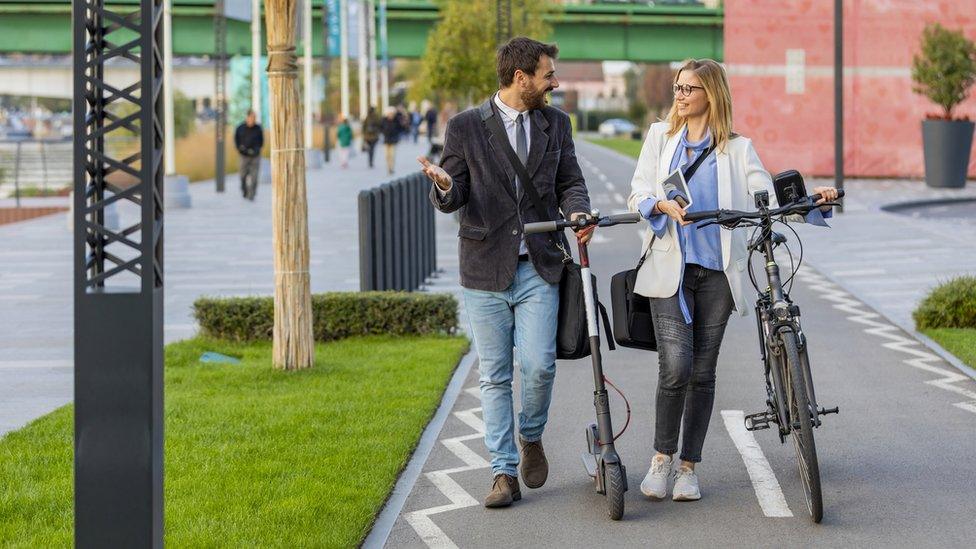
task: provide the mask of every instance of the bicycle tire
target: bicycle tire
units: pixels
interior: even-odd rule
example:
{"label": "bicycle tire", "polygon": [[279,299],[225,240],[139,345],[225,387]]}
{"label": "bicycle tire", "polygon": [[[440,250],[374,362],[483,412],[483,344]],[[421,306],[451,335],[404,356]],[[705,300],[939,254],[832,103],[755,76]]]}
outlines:
{"label": "bicycle tire", "polygon": [[790,383],[790,417],[793,422],[791,432],[795,450],[798,470],[803,487],[808,510],[814,523],[820,523],[823,516],[823,507],[820,474],[812,423],[812,412],[810,408],[805,378],[802,368],[796,336],[794,332],[784,332],[782,336]]}
{"label": "bicycle tire", "polygon": [[619,520],[623,517],[624,511],[624,482],[622,470],[620,464],[613,463],[605,466],[605,483],[608,517],[613,520]]}

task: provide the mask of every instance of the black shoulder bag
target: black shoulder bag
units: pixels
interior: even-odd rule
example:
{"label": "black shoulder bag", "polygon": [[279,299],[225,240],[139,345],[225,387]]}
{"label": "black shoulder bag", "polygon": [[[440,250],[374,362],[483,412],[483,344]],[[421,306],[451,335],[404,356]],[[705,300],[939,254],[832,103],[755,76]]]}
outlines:
{"label": "black shoulder bag", "polygon": [[[634,269],[619,272],[611,278],[611,301],[613,316],[613,328],[614,338],[620,346],[655,351],[657,350],[656,338],[651,315],[649,298],[634,292],[637,274],[644,262],[656,236],[652,234],[651,242]],[[713,144],[691,165],[683,172],[687,183],[703,161],[715,149]]]}
{"label": "black shoulder bag", "polygon": [[[559,302],[557,336],[557,359],[577,359],[589,356],[591,352],[588,331],[581,267],[575,263],[566,248],[553,237],[553,233],[548,233],[549,241],[564,254],[564,267],[559,290]],[[522,188],[543,220],[546,216],[546,211],[526,169],[509,143],[508,137],[500,123],[497,112],[485,120],[487,126],[504,152],[511,165],[522,184]],[[615,349],[607,311],[597,298],[595,276],[591,274],[591,278],[594,295],[594,302],[602,316],[610,351]]]}

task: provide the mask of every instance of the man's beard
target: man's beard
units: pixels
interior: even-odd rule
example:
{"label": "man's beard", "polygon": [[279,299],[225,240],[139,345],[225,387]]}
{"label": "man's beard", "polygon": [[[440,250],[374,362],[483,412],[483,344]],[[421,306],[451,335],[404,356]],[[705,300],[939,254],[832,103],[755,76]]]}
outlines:
{"label": "man's beard", "polygon": [[546,106],[547,102],[546,94],[552,89],[546,89],[540,92],[536,92],[529,90],[523,90],[521,93],[521,97],[522,101],[529,110],[534,110],[541,109]]}

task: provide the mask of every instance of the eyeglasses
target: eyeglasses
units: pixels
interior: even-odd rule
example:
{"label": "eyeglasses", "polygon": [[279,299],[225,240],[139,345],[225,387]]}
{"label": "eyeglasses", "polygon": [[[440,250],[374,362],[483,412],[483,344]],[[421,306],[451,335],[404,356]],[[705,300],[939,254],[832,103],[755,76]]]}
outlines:
{"label": "eyeglasses", "polygon": [[673,93],[676,97],[679,93],[684,97],[690,96],[694,89],[699,89],[704,90],[704,87],[700,86],[694,86],[686,84],[682,85],[674,84],[672,88]]}

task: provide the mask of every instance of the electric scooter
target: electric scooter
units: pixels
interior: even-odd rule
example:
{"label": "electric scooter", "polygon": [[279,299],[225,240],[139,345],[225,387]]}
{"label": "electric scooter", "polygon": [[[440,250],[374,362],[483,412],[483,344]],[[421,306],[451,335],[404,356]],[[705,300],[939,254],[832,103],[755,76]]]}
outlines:
{"label": "electric scooter", "polygon": [[[598,324],[598,313],[589,262],[587,244],[577,239],[581,269],[594,381],[594,403],[597,421],[586,427],[586,451],[582,453],[583,462],[588,474],[595,479],[597,492],[606,496],[608,516],[614,520],[620,520],[624,512],[624,493],[628,490],[626,470],[614,448],[614,438],[607,388],[607,381],[603,373]],[[524,234],[561,231],[566,228],[577,230],[591,230],[595,227],[606,227],[624,223],[639,223],[642,219],[639,213],[627,213],[600,217],[598,210],[593,210],[590,217],[574,221],[560,220],[524,224]]]}

